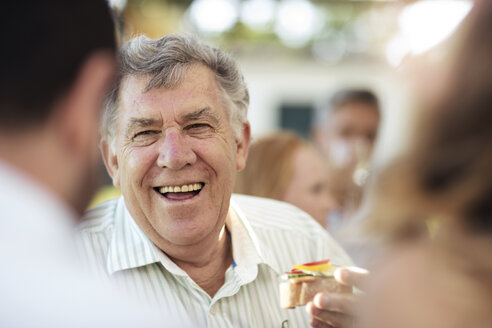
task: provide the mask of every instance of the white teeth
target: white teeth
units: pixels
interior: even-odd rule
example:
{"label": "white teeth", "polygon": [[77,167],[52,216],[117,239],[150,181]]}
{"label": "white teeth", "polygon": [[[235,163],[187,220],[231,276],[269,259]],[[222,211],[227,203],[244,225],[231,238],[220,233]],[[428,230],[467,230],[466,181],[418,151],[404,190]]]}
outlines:
{"label": "white teeth", "polygon": [[198,183],[196,183],[194,184],[185,185],[179,186],[168,186],[162,187],[159,189],[160,193],[175,192],[187,192],[199,190],[202,188],[202,184]]}

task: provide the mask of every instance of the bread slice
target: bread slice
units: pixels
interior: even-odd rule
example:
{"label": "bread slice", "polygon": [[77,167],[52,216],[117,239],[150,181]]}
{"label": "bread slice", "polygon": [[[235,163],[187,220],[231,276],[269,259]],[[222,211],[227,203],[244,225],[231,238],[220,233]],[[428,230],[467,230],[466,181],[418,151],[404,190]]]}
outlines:
{"label": "bread slice", "polygon": [[351,293],[352,289],[350,286],[346,286],[341,284],[336,281],[334,277],[312,277],[315,279],[311,280],[302,282],[302,284],[300,292],[298,305],[304,305],[313,300],[316,294],[320,292],[333,293]]}
{"label": "bread slice", "polygon": [[352,287],[340,284],[332,277],[310,276],[304,276],[302,277],[292,278],[280,283],[280,301],[281,307],[287,309],[305,305],[309,302],[313,300],[315,295],[320,292],[333,293],[352,293]]}
{"label": "bread slice", "polygon": [[282,308],[295,308],[298,304],[300,300],[300,296],[302,289],[302,284],[316,278],[312,276],[306,276],[302,277],[288,279],[280,283],[279,287],[280,291],[280,302]]}

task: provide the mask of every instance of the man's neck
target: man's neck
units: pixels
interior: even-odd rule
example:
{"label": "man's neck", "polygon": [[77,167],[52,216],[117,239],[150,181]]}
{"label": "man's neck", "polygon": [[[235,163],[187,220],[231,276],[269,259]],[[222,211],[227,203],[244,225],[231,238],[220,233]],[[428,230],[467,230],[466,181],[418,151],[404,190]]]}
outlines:
{"label": "man's neck", "polygon": [[63,174],[66,170],[55,159],[61,157],[54,145],[50,135],[41,129],[33,129],[33,131],[26,131],[25,133],[13,134],[0,134],[0,157],[11,165],[36,182],[52,192],[65,201],[62,180],[68,178]]}
{"label": "man's neck", "polygon": [[225,281],[225,273],[232,263],[232,253],[231,238],[224,224],[224,226],[220,232],[218,242],[216,242],[215,246],[208,249],[202,249],[199,257],[201,261],[183,261],[177,258],[172,258],[173,261],[182,269],[187,272],[190,277],[208,294],[213,297],[224,283]]}

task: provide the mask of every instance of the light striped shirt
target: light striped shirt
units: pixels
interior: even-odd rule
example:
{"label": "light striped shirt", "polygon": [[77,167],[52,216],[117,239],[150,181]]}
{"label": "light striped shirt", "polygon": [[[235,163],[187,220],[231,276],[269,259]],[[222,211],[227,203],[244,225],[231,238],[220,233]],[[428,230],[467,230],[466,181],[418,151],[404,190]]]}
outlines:
{"label": "light striped shirt", "polygon": [[288,320],[289,327],[308,327],[310,319],[304,308],[284,310],[279,306],[279,275],[290,269],[292,265],[329,258],[335,263],[342,265],[352,265],[351,259],[326,231],[307,214],[295,207],[285,203],[267,199],[233,194],[230,207],[234,213],[226,225],[231,234],[233,262],[226,272],[224,284],[212,298],[146,237],[129,214],[122,197],[104,203],[88,212],[80,230],[80,242],[90,267],[99,273],[102,278],[115,282],[149,304],[176,313],[181,317],[189,319],[197,327],[281,327],[283,322]]}

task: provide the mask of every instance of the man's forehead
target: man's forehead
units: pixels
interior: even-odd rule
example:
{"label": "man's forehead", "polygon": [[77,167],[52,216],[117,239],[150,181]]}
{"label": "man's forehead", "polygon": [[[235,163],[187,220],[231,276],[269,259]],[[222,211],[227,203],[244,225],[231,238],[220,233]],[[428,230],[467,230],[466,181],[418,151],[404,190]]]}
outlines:
{"label": "man's forehead", "polygon": [[121,100],[120,107],[127,112],[150,112],[158,110],[170,110],[176,115],[182,116],[203,108],[209,107],[208,112],[220,111],[223,106],[219,90],[215,85],[211,85],[206,79],[202,80],[196,80],[184,79],[178,86],[171,88],[164,87],[147,90],[148,81],[148,77],[144,76],[131,76],[122,81],[120,98]]}
{"label": "man's forehead", "polygon": [[[130,74],[123,77],[120,82],[120,89],[122,93],[131,94],[130,90],[139,94],[146,93],[150,91],[161,90],[173,90],[185,86],[192,89],[209,92],[215,94],[219,90],[215,74],[210,68],[200,63],[196,63],[182,68],[182,77],[180,72],[174,74],[178,80],[172,80],[168,81],[168,77],[163,77],[155,76],[151,73],[147,74]],[[170,83],[170,87],[159,87],[159,80],[163,83],[163,80],[166,80],[165,84]]]}
{"label": "man's forehead", "polygon": [[[122,92],[128,91],[130,93],[123,95],[120,107],[120,124],[128,130],[141,126],[159,125],[169,120],[176,121],[180,123],[201,119],[206,119],[217,124],[225,118],[223,105],[219,98],[205,94],[193,94],[188,98],[186,93],[176,96],[172,91],[177,89],[168,89],[164,88],[160,89],[145,90],[146,80],[139,77],[132,80],[127,80],[126,90],[122,87]],[[169,93],[169,97],[165,96]]]}

